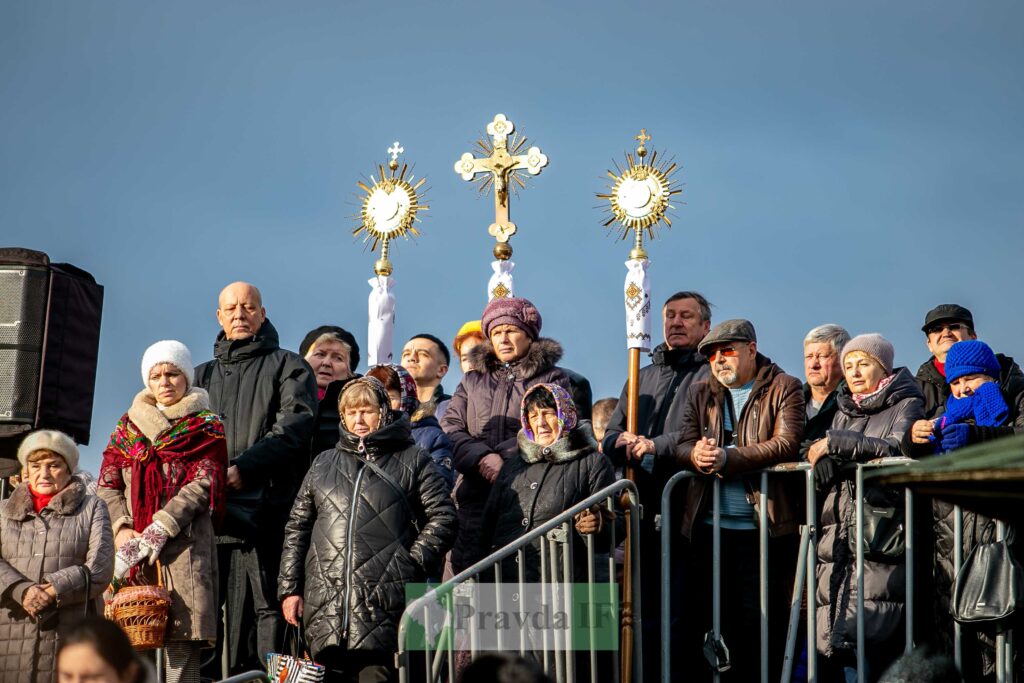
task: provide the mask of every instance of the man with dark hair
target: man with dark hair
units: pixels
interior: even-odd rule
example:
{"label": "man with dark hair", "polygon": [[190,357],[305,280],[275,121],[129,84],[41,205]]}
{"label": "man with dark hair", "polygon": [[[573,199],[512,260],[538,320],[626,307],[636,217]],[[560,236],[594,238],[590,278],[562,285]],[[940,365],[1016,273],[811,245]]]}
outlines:
{"label": "man with dark hair", "polygon": [[448,371],[450,363],[450,352],[444,342],[432,334],[423,333],[415,335],[406,343],[401,356],[401,364],[416,382],[418,398],[421,403],[433,402],[435,406],[443,401],[450,400],[451,396],[444,393],[441,381]]}
{"label": "man with dark hair", "polygon": [[[950,390],[945,378],[944,363],[950,347],[960,341],[977,339],[972,312],[958,304],[942,304],[927,312],[922,330],[926,336],[926,345],[932,356],[920,366],[916,376],[925,398],[925,417],[930,420],[943,413]],[[1001,369],[999,380],[1000,387],[1006,389],[1011,381],[1024,381],[1024,374],[1012,358],[996,353]],[[915,433],[923,431],[927,428],[923,419],[914,429]]]}
{"label": "man with dark hair", "polygon": [[[662,493],[667,480],[680,469],[673,455],[683,427],[682,416],[688,389],[694,381],[708,377],[708,363],[697,351],[697,345],[709,330],[711,318],[710,305],[705,297],[694,291],[680,291],[668,298],[662,309],[664,341],[652,351],[652,364],[640,369],[637,434],[626,431],[627,387],[623,388],[619,401],[609,420],[601,448],[617,467],[632,467],[644,512],[640,524],[640,543],[645,557],[656,559],[662,555],[659,513]],[[657,681],[659,676],[661,589],[663,579],[659,561],[646,561],[641,564],[643,638],[646,681]],[[672,545],[674,576],[663,578],[677,586],[685,563],[680,540]],[[673,498],[673,517],[678,521],[686,485],[678,485]],[[673,638],[681,636],[679,601],[673,607]],[[676,590],[673,595],[679,599],[681,591]]]}

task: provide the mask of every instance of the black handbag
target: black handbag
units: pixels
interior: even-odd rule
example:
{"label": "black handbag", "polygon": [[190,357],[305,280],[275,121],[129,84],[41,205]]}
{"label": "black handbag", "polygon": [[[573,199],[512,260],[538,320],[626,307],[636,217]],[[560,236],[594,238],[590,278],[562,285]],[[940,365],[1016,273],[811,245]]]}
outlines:
{"label": "black handbag", "polygon": [[990,624],[1004,622],[1012,616],[1021,597],[1020,593],[1024,580],[1021,566],[1013,555],[1011,533],[1007,539],[978,543],[972,549],[954,580],[951,611],[955,620],[962,624]]}
{"label": "black handbag", "polygon": [[[865,560],[882,563],[899,563],[905,555],[905,510],[899,497],[880,489],[867,488],[863,495],[863,515],[862,542]],[[852,527],[849,536],[849,546],[852,553],[856,554],[856,535]]]}

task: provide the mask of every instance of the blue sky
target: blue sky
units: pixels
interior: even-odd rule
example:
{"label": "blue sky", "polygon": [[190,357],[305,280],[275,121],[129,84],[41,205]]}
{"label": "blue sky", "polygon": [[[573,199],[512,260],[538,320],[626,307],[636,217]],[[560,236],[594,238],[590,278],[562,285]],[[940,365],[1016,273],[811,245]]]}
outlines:
{"label": "blue sky", "polygon": [[448,340],[463,321],[480,315],[490,268],[492,202],[454,174],[452,165],[498,111],[507,114],[550,158],[550,165],[512,205],[517,291],[538,303],[545,333],[564,342],[566,365],[591,377],[598,396],[618,393],[626,372],[621,289],[628,246],[606,234],[594,194],[604,189],[603,173],[643,126],[681,164],[685,203],[650,250],[655,301],[679,289],[699,289],[715,303],[714,318],[747,317],[757,326],[761,350],[801,376],[801,338],[816,323],[839,322],[855,333],[878,330],[896,343],[896,363],[916,366],[927,356],[919,328],[926,309],[951,300],[973,308],[980,335],[1001,352],[1020,355],[1024,326],[1019,310],[1024,174],[1023,7],[1013,2],[568,2],[142,2],[0,2],[0,243],[37,249],[91,271],[107,289],[91,442],[83,462],[95,467],[109,431],[141,385],[139,362],[148,343],[174,337],[190,345],[197,363],[212,354],[217,291],[233,279],[256,282],[287,348],[320,323],[341,324],[365,340],[367,283],[374,257],[353,240],[357,180],[385,158],[385,148],[398,138],[430,187],[422,239],[396,249],[397,341],[426,329]]}

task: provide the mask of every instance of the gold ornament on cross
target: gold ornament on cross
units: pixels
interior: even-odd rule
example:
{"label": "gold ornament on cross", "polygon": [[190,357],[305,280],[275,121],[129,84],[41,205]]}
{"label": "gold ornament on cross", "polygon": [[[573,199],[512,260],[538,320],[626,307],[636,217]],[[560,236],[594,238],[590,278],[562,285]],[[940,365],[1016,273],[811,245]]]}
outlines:
{"label": "gold ornament on cross", "polygon": [[634,154],[627,153],[625,170],[615,164],[615,172],[607,171],[611,182],[608,192],[596,194],[598,198],[608,201],[607,209],[610,215],[603,225],[608,227],[617,222],[622,239],[626,239],[630,231],[634,231],[634,247],[630,253],[630,258],[643,259],[647,257],[643,244],[644,232],[650,240],[654,238],[654,228],[660,221],[670,228],[672,224],[667,212],[676,208],[670,203],[671,197],[683,192],[671,176],[679,166],[670,160],[659,161],[657,151],[651,152],[649,160],[646,145],[652,138],[644,128],[634,139],[640,142]]}
{"label": "gold ornament on cross", "polygon": [[429,206],[419,203],[426,191],[420,192],[426,178],[415,179],[406,163],[399,164],[398,158],[406,150],[396,141],[386,150],[390,158],[386,168],[382,163],[377,166],[378,177],[369,176],[369,184],[359,180],[358,185],[365,193],[361,202],[360,225],[352,231],[354,236],[364,235],[364,241],[372,240],[371,252],[380,246],[381,254],[374,267],[375,273],[380,276],[389,276],[392,272],[392,264],[389,259],[389,241],[397,237],[420,236],[414,224],[419,221],[418,212],[428,210]]}
{"label": "gold ornament on cross", "polygon": [[466,181],[478,180],[481,193],[486,193],[493,187],[495,195],[495,218],[488,231],[497,241],[493,251],[495,257],[502,262],[511,258],[512,249],[508,242],[518,229],[510,220],[509,197],[509,188],[526,188],[523,171],[535,176],[548,164],[548,157],[536,146],[526,148],[527,140],[522,134],[515,135],[515,124],[503,114],[497,114],[486,128],[489,138],[478,140],[476,144],[483,157],[477,158],[470,152],[464,153],[454,165],[454,170]]}

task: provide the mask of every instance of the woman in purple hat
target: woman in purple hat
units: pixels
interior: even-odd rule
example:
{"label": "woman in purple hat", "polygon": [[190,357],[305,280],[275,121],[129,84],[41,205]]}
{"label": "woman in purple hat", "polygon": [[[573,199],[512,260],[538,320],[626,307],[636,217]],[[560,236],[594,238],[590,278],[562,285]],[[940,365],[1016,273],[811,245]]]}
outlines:
{"label": "woman in purple hat", "polygon": [[537,308],[526,298],[493,299],[484,310],[481,323],[486,340],[468,352],[471,371],[464,375],[441,422],[453,445],[455,469],[462,475],[455,491],[459,520],[459,529],[451,559],[453,570],[457,573],[470,566],[478,546],[482,515],[491,487],[504,463],[501,453],[515,451],[516,438],[520,428],[520,403],[526,391],[536,384],[555,383],[571,391],[569,376],[557,365],[563,354],[561,345],[556,341],[538,336],[543,322]]}

